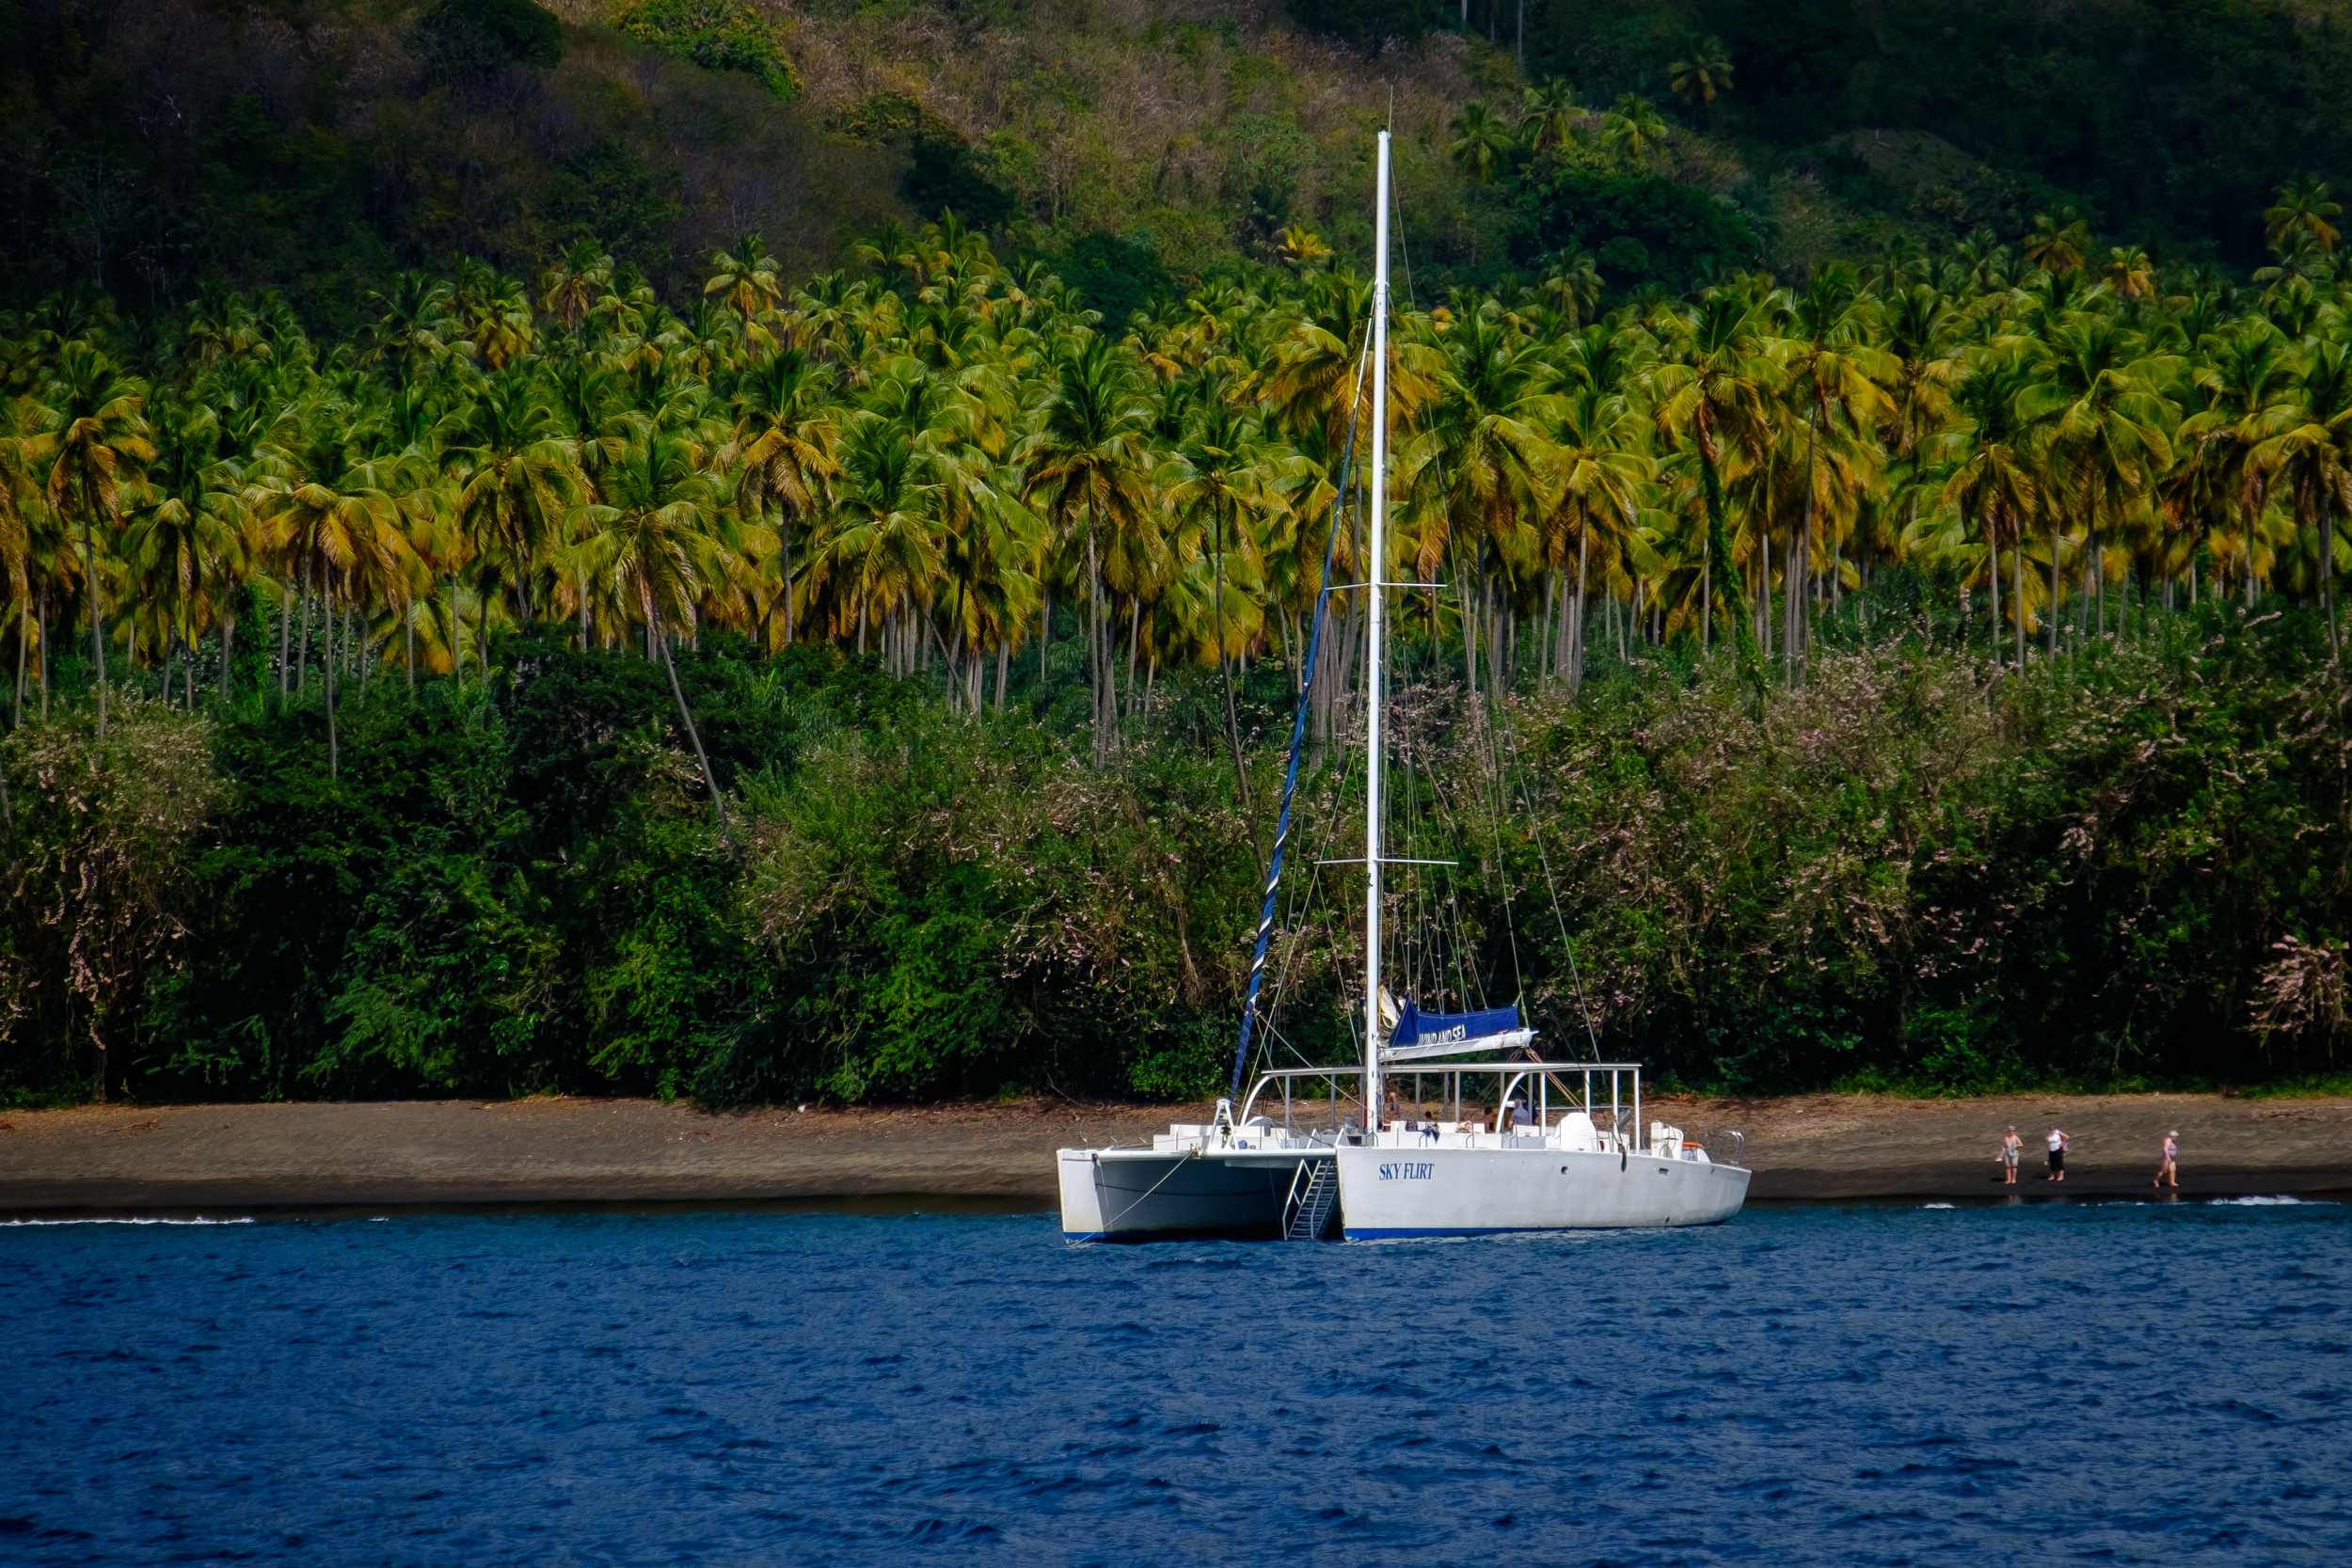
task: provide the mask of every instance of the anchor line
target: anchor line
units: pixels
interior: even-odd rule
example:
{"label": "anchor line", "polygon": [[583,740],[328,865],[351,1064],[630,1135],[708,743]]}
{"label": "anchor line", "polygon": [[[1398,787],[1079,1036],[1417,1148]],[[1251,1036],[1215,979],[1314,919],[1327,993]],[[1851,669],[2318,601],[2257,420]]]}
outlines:
{"label": "anchor line", "polygon": [[1368,330],[1352,393],[1348,436],[1343,451],[1340,483],[1333,498],[1331,528],[1302,673],[1277,827],[1248,980],[1229,1093],[1238,1097],[1248,1061],[1282,868],[1303,746],[1303,736],[1331,585],[1332,567],[1356,440],[1363,378],[1372,354],[1372,333]]}
{"label": "anchor line", "polygon": [[1192,1158],[1192,1154],[1185,1154],[1178,1159],[1171,1166],[1168,1174],[1163,1176],[1152,1188],[1121,1209],[1104,1226],[1106,1235],[1125,1214],[1150,1198]]}

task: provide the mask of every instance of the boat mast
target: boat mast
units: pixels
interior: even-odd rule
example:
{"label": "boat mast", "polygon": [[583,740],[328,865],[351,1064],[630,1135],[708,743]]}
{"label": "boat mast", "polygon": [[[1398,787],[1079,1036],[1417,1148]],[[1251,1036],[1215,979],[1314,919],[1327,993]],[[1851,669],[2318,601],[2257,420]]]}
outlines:
{"label": "boat mast", "polygon": [[1363,1122],[1367,1134],[1378,1132],[1383,1091],[1379,1058],[1381,1033],[1382,790],[1383,635],[1385,541],[1386,353],[1389,293],[1390,134],[1384,130],[1378,135],[1375,211],[1375,259],[1373,298],[1373,372],[1368,555],[1363,566],[1368,603],[1367,634],[1366,877]]}

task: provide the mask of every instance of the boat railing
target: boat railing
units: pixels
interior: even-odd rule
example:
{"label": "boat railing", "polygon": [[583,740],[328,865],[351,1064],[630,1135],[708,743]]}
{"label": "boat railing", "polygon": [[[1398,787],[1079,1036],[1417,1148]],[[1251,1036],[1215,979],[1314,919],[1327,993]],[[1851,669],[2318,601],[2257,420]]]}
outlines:
{"label": "boat railing", "polygon": [[[1442,1101],[1454,1108],[1450,1119],[1459,1123],[1464,1078],[1496,1077],[1502,1080],[1492,1101],[1505,1103],[1531,1078],[1537,1124],[1549,1127],[1555,1111],[1581,1111],[1613,1132],[1621,1132],[1629,1119],[1633,1128],[1632,1148],[1641,1148],[1641,1069],[1638,1063],[1493,1059],[1481,1061],[1399,1063],[1388,1076],[1391,1085],[1412,1080],[1416,1103],[1427,1101],[1421,1090],[1432,1077],[1443,1085]],[[1283,1096],[1283,1127],[1294,1125],[1294,1087],[1301,1082],[1321,1081],[1329,1085],[1329,1099],[1336,1111],[1340,1080],[1362,1078],[1361,1064],[1265,1069],[1259,1074],[1243,1107],[1240,1119],[1247,1123],[1261,1095],[1279,1085]],[[1603,1106],[1609,1120],[1602,1123]]]}

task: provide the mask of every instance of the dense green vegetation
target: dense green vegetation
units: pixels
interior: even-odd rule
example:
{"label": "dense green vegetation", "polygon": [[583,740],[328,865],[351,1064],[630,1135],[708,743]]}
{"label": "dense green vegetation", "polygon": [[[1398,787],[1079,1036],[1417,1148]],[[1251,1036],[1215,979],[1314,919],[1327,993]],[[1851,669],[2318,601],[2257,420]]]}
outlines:
{"label": "dense green vegetation", "polygon": [[[8,1094],[82,1093],[95,1069],[142,1094],[652,1088],[727,1100],[1053,1087],[1175,1093],[1214,1080],[1233,1022],[1287,728],[1325,569],[1360,573],[1350,449],[1370,293],[1310,231],[1288,231],[1289,265],[1247,271],[1111,332],[1061,281],[948,225],[879,234],[861,272],[788,287],[755,239],[710,257],[703,299],[680,316],[611,258],[580,246],[530,288],[485,268],[401,277],[350,343],[314,342],[278,302],[211,291],[144,336],[87,293],[64,293],[11,324],[0,551],[8,573]],[[2169,288],[2124,259],[2092,277],[2080,234],[2045,224],[2025,248],[1816,274],[1802,291],[1744,275],[1677,304],[1651,288],[1595,320],[1604,278],[1581,257],[1515,296],[1405,303],[1396,325],[1392,573],[1448,585],[1399,598],[1396,786],[1406,840],[1464,865],[1399,886],[1395,968],[1430,1003],[1516,996],[1573,1040],[1572,935],[1601,1040],[1693,1084],[1756,1089],[1834,1082],[2256,1081],[2326,1070],[2344,1021],[2347,721],[2333,598],[2352,501],[2352,354],[2340,286],[2287,268],[2261,293]],[[1279,1049],[1343,1050],[1351,899],[1329,869],[1295,876],[1274,969]],[[1327,627],[1295,864],[1346,838],[1359,606]],[[2276,205],[2280,244],[2333,238],[2324,192]]]}
{"label": "dense green vegetation", "polygon": [[[1806,12],[1766,43],[1738,8],[1590,12],[1554,2],[1502,8],[1297,6],[1333,42],[1214,8],[841,7],[787,15],[702,0],[549,12],[519,0],[365,12],[17,8],[10,223],[0,247],[0,652],[11,680],[0,811],[11,899],[0,957],[0,1097],[650,1089],[727,1101],[1041,1088],[1173,1095],[1214,1082],[1232,1041],[1305,650],[1324,626],[1268,1038],[1311,1055],[1347,1051],[1347,873],[1310,864],[1347,836],[1361,607],[1317,585],[1358,578],[1368,132],[1395,83],[1401,228],[1390,573],[1447,587],[1397,600],[1399,831],[1439,861],[1399,885],[1392,967],[1428,1004],[1519,997],[1544,1025],[1702,1086],[2280,1082],[2330,1070],[2345,1017],[2347,736],[2335,581],[2352,559],[2352,281],[2339,280],[2326,138],[2282,167],[2233,125],[2158,184],[2126,188],[2089,129],[2069,161],[1966,130],[1996,92],[1859,132],[1788,85],[1818,79],[1868,107],[1886,64],[1947,48],[1914,17],[1865,36]],[[2031,109],[2146,21],[2124,5],[2047,19],[2000,91]],[[2259,8],[2234,32],[2188,8],[2218,61],[2271,46]],[[2169,65],[2141,119],[2216,103]],[[2079,123],[2106,127],[2110,81],[2082,86]]]}

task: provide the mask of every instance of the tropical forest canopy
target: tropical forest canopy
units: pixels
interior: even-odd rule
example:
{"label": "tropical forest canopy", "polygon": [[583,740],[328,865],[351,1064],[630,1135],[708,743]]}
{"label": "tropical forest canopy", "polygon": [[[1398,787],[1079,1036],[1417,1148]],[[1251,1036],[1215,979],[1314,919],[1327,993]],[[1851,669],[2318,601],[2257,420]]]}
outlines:
{"label": "tropical forest canopy", "polygon": [[[1092,185],[858,75],[851,42],[930,24],[921,11],[798,20],[657,1],[588,27],[514,4],[447,0],[408,22],[364,125],[310,88],[354,66],[308,54],[261,162],[175,164],[162,133],[106,178],[172,178],[190,248],[152,269],[38,172],[9,264],[56,284],[0,319],[0,654],[8,670],[0,1095],[305,1095],[648,1090],[731,1102],[1000,1091],[1201,1093],[1228,1072],[1297,706],[1305,751],[1260,1040],[1282,1061],[1351,1054],[1351,873],[1311,864],[1354,835],[1362,617],[1362,575],[1442,586],[1393,595],[1395,842],[1433,863],[1398,882],[1390,968],[1430,1008],[1519,1001],[1548,1036],[1707,1088],[2281,1083],[2331,1075],[2344,1018],[2348,721],[2335,585],[2352,560],[2352,288],[2335,273],[2341,210],[2325,180],[2297,173],[2261,194],[2259,269],[2169,263],[2091,211],[2055,202],[2005,229],[1804,227],[1816,207],[1708,188],[1736,151],[1709,119],[1740,80],[1718,40],[1685,40],[1657,99],[1519,76],[1510,47],[1424,25],[1399,113],[1403,237],[1391,355],[1391,560],[1363,560],[1365,124],[1339,110],[1281,178],[1237,189],[1225,164],[1311,113],[1273,113]],[[649,114],[836,150],[834,174],[882,206],[837,253],[797,196],[781,248],[749,226],[682,249],[734,197],[629,228],[522,228],[540,172],[526,159],[459,204],[390,205],[346,156],[410,103],[419,146],[525,111],[570,136],[628,81]],[[1280,40],[1263,100],[1398,55],[1163,18],[1059,56],[1094,83],[1162,48],[1232,107],[1250,44]],[[89,14],[34,101],[103,120],[116,56],[145,32]],[[405,265],[405,214],[472,212],[485,254]],[[268,187],[337,124],[312,199]],[[909,192],[975,199],[919,225],[889,218]]]}

